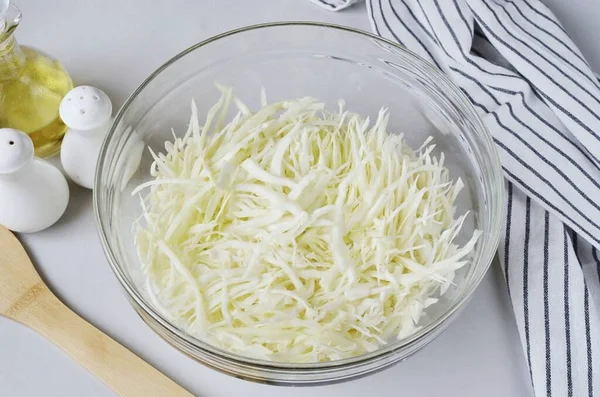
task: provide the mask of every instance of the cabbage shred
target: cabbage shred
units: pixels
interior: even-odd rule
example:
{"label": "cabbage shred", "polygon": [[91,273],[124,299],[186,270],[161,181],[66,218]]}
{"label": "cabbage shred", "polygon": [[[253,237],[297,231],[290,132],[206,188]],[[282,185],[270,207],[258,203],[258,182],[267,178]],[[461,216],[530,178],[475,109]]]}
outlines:
{"label": "cabbage shred", "polygon": [[[395,338],[402,339],[416,332],[424,309],[451,285],[456,270],[466,264],[480,234],[477,230],[463,247],[453,243],[467,214],[456,217],[454,203],[463,185],[460,179],[452,181],[442,155],[434,158],[429,140],[416,152],[400,136],[387,133],[388,113],[382,109],[375,123],[345,110],[342,102],[337,112],[327,112],[323,104],[310,97],[267,104],[263,93],[262,108],[252,113],[229,89],[221,87],[222,95],[200,124],[194,102],[189,128],[185,136],[166,143],[164,153],[153,153],[152,180],[135,189],[134,194],[140,193],[143,216],[135,226],[135,240],[151,299],[163,314],[197,338],[231,352],[260,359],[288,362],[318,362],[342,359],[374,351]],[[226,115],[233,104],[239,111],[225,126]]]}

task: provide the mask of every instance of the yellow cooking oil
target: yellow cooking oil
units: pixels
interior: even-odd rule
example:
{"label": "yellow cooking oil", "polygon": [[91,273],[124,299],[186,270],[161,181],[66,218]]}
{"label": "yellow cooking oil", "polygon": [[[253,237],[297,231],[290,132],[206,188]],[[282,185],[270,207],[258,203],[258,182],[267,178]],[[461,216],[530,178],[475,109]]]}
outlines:
{"label": "yellow cooking oil", "polygon": [[24,131],[31,137],[34,144],[36,156],[47,157],[57,153],[67,128],[60,119],[58,110],[61,100],[68,91],[74,87],[69,75],[62,65],[57,61],[37,50],[29,47],[19,45],[14,38],[11,31],[17,26],[13,24],[13,29],[0,34],[0,128],[14,128]]}

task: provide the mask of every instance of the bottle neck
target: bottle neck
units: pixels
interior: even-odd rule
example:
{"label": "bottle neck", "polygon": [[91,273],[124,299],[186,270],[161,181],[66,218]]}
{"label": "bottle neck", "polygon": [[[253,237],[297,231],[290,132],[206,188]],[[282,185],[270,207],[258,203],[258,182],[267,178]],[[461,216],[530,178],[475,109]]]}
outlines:
{"label": "bottle neck", "polygon": [[25,62],[25,56],[13,33],[4,36],[0,42],[0,80],[12,78],[18,75]]}
{"label": "bottle neck", "polygon": [[0,81],[18,76],[20,71],[25,63],[25,55],[19,46],[14,36],[14,32],[21,20],[21,14],[18,8],[6,1],[0,0],[0,2],[8,6],[1,14],[2,20],[0,26]]}

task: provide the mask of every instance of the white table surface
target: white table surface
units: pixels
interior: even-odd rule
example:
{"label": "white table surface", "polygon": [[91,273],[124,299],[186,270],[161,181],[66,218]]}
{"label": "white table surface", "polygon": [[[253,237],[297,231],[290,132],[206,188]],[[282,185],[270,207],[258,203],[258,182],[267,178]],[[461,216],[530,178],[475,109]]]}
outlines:
{"label": "white table surface", "polygon": [[[77,312],[174,379],[196,395],[209,397],[256,396],[264,397],[280,395],[306,397],[412,396],[511,397],[531,396],[531,389],[517,329],[498,264],[495,263],[466,309],[445,333],[408,361],[369,377],[337,385],[306,388],[285,388],[255,384],[232,378],[209,369],[181,354],[153,333],[134,312],[107,263],[100,247],[93,218],[90,192],[71,185],[71,200],[65,216],[58,224],[43,232],[21,237],[42,276],[59,297]],[[17,33],[20,42],[38,47],[62,60],[77,84],[95,85],[106,91],[117,108],[146,76],[171,56],[197,42],[222,31],[255,23],[280,20],[316,20],[348,25],[368,30],[369,24],[364,4],[340,13],[332,13],[316,7],[305,0],[223,0],[169,1],[147,0],[17,0],[24,16]],[[0,317],[0,396],[20,397],[37,396],[113,396],[112,392],[53,345],[25,327]]]}

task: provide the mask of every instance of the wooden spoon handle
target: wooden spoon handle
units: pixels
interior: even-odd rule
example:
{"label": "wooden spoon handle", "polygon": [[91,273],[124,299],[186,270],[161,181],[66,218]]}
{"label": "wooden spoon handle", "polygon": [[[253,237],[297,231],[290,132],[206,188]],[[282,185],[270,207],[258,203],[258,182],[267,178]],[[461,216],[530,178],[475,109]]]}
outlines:
{"label": "wooden spoon handle", "polygon": [[[57,345],[75,360],[104,382],[108,386],[120,396],[129,397],[188,397],[193,395],[188,392],[142,359],[83,319],[66,306],[43,284],[39,283],[29,292],[34,294],[31,304],[21,308],[18,313],[13,313],[12,317],[35,330]],[[37,288],[37,292],[31,291]]]}

